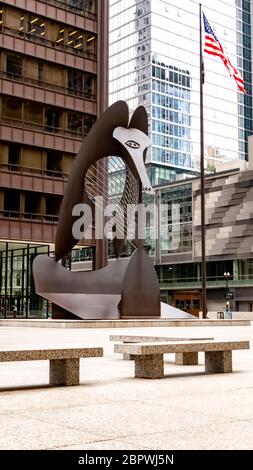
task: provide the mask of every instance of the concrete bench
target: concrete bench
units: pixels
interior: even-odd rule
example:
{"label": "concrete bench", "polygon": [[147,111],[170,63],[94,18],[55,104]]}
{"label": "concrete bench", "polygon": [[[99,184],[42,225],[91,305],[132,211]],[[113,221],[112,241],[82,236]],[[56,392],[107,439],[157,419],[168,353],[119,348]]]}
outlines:
{"label": "concrete bench", "polygon": [[114,344],[114,353],[129,354],[134,355],[135,365],[135,377],[155,379],[164,377],[164,354],[172,353],[189,354],[200,352],[205,352],[205,369],[206,373],[223,373],[232,372],[232,350],[249,349],[249,341],[228,341],[224,342],[205,341],[201,342],[175,342],[156,344],[158,343],[128,344]]}
{"label": "concrete bench", "polygon": [[103,348],[99,347],[86,347],[84,348],[54,349],[43,349],[21,350],[0,350],[0,362],[24,361],[45,360],[49,360],[49,383],[52,385],[67,385],[65,386],[79,385],[80,358],[103,357]]}
{"label": "concrete bench", "polygon": [[[133,335],[110,335],[109,337],[110,341],[117,341],[125,343],[136,343],[157,342],[184,341],[194,341],[211,340],[215,339],[213,337],[197,338],[196,337],[192,338],[168,337],[153,336]],[[198,365],[198,352],[193,352],[189,353],[175,353],[175,365]],[[135,356],[128,354],[123,354],[123,360],[134,360]]]}

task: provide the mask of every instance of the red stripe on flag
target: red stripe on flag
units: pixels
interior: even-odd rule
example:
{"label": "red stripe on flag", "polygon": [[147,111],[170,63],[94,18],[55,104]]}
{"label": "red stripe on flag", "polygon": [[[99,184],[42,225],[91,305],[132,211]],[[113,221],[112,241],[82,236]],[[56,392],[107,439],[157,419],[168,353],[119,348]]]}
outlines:
{"label": "red stripe on flag", "polygon": [[223,49],[220,43],[215,40],[214,38],[209,35],[206,34],[205,38],[204,51],[205,52],[211,55],[218,57],[220,57],[228,71],[229,71],[230,76],[234,79],[238,87],[241,92],[246,93],[246,91],[244,87],[244,81],[239,72],[232,64],[230,60],[225,54]]}

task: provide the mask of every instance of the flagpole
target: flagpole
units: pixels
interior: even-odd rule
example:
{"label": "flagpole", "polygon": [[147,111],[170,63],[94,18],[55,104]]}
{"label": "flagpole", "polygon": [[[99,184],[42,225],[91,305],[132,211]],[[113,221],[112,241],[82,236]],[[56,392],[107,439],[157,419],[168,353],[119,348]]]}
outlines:
{"label": "flagpole", "polygon": [[199,8],[200,42],[200,157],[201,179],[201,242],[202,264],[202,268],[201,272],[202,276],[202,314],[203,318],[207,318],[206,297],[206,251],[205,228],[205,178],[204,155],[204,123],[203,100],[203,62],[202,39],[202,6],[203,5],[199,4]]}

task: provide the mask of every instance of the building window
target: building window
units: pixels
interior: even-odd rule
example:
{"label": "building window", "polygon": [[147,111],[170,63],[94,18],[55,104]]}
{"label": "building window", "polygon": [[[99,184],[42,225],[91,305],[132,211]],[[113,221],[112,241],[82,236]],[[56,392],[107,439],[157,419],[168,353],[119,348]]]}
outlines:
{"label": "building window", "polygon": [[95,14],[95,0],[67,0],[67,4],[74,9],[76,9],[80,10],[84,13],[87,12]]}
{"label": "building window", "polygon": [[42,126],[43,124],[43,107],[41,104],[37,103],[29,102],[25,102],[24,105],[24,121],[36,125]]}
{"label": "building window", "polygon": [[43,38],[44,38],[45,34],[45,20],[34,15],[31,15],[28,22],[28,29],[27,33],[29,34]]}
{"label": "building window", "polygon": [[95,78],[91,76],[93,75],[87,74],[84,77],[84,94],[91,97],[94,97],[95,93]]}
{"label": "building window", "polygon": [[45,113],[46,121],[46,130],[52,132],[56,132],[59,130],[60,124],[60,112],[54,109],[48,108]]}
{"label": "building window", "polygon": [[85,48],[85,52],[88,54],[95,55],[96,53],[96,37],[93,35],[86,35],[85,42],[86,40]]}
{"label": "building window", "polygon": [[16,190],[6,190],[4,194],[4,215],[7,217],[19,217],[20,213],[20,191]]}
{"label": "building window", "polygon": [[68,87],[71,92],[79,92],[81,95],[83,91],[83,75],[81,71],[73,69],[71,69],[68,74]]}
{"label": "building window", "polygon": [[67,43],[66,45],[72,48],[77,49],[83,51],[84,47],[84,34],[80,33],[81,32],[75,29],[68,29],[66,39]]}
{"label": "building window", "polygon": [[31,198],[31,194],[32,193],[29,192],[25,193],[25,217],[27,217],[33,219],[40,218],[40,213],[41,199],[41,194],[37,193],[33,193]]}
{"label": "building window", "polygon": [[10,169],[14,171],[16,171],[19,167],[20,163],[21,151],[21,145],[19,144],[14,143],[10,143],[8,147],[9,152],[8,155],[8,164],[10,165]]}
{"label": "building window", "polygon": [[64,44],[65,36],[65,28],[61,27],[60,26],[58,33],[56,41],[56,44]]}
{"label": "building window", "polygon": [[95,122],[95,118],[91,116],[84,116],[84,125],[83,132],[84,130],[84,135],[87,135],[94,123]]}
{"label": "building window", "polygon": [[22,15],[20,11],[10,8],[5,8],[3,12],[3,25],[9,29],[20,30],[21,23],[21,19]]}
{"label": "building window", "polygon": [[83,117],[81,114],[77,113],[72,113],[68,115],[68,129],[76,133],[78,133],[82,134],[83,132]]}
{"label": "building window", "polygon": [[79,8],[81,3],[83,3],[79,0],[67,0],[67,4],[72,7],[75,8]]}
{"label": "building window", "polygon": [[26,17],[22,16],[20,18],[19,26],[19,30],[20,34],[23,34],[25,31],[24,27],[25,23],[25,18]]}
{"label": "building window", "polygon": [[4,96],[2,99],[2,115],[7,118],[19,120],[23,119],[22,118],[22,101],[18,99]]}
{"label": "building window", "polygon": [[52,217],[54,220],[54,218],[59,215],[62,198],[61,196],[51,195],[47,195],[46,198],[46,215],[47,213],[46,219],[52,220]]}
{"label": "building window", "polygon": [[22,57],[18,55],[11,54],[7,54],[6,59],[6,73],[7,77],[12,78],[17,78],[22,76]]}
{"label": "building window", "polygon": [[80,113],[69,113],[68,118],[68,129],[76,133],[78,133],[82,135],[87,135],[91,128],[94,123],[94,117],[89,115],[84,115]]}
{"label": "building window", "polygon": [[95,80],[95,78],[90,74],[85,74],[79,70],[71,69],[68,74],[68,86],[69,90],[71,93],[80,94],[85,96],[89,98],[94,98]]}
{"label": "building window", "polygon": [[47,154],[47,174],[49,174],[51,176],[59,176],[60,173],[62,173],[62,154],[60,153],[55,152],[51,151],[48,151]]}

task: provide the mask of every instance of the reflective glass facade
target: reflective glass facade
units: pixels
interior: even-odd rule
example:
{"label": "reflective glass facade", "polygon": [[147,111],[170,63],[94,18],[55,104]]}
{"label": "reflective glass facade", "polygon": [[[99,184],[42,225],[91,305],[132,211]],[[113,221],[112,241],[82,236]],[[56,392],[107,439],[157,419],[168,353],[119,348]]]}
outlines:
{"label": "reflective glass facade", "polygon": [[[32,265],[35,257],[40,254],[44,254],[54,257],[54,252],[50,250],[50,245],[39,245],[23,243],[0,242],[0,318],[45,318],[51,316],[52,306],[47,300],[36,294],[34,284],[32,269]],[[78,247],[66,256],[62,261],[63,266],[74,271],[80,269],[80,264],[82,264],[82,269],[89,270],[92,266],[92,262],[94,255],[93,247]]]}
{"label": "reflective glass facade", "polygon": [[[179,4],[178,0],[110,0],[110,104],[120,99],[127,101],[132,112],[140,103],[146,107],[149,117],[150,135],[153,143],[147,161],[163,168],[169,167],[173,172],[166,173],[166,178],[182,178],[199,170],[200,135],[199,130],[200,105],[199,100],[199,4],[197,0],[186,0]],[[204,92],[205,136],[205,154],[207,170],[214,171],[217,160],[225,161],[239,159],[247,159],[247,136],[252,133],[252,88],[251,65],[251,31],[250,0],[215,0],[211,3],[207,0],[203,0],[203,10],[233,64],[238,67],[244,78],[247,92],[246,96],[238,92],[235,81],[229,77],[227,70],[221,60],[204,54],[205,77]],[[157,173],[154,177],[156,184],[164,183],[164,174],[160,181]]]}
{"label": "reflective glass facade", "polygon": [[[166,204],[168,208],[168,226],[161,221],[160,232],[160,257],[171,253],[172,252],[191,252],[192,248],[192,187],[190,183],[169,188],[161,189],[161,204]],[[178,211],[178,220],[175,226],[173,228],[173,222],[175,225],[175,219],[173,220],[176,211]],[[174,228],[174,234],[171,233]]]}

